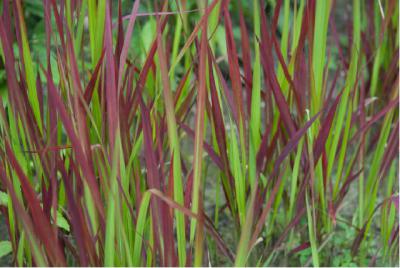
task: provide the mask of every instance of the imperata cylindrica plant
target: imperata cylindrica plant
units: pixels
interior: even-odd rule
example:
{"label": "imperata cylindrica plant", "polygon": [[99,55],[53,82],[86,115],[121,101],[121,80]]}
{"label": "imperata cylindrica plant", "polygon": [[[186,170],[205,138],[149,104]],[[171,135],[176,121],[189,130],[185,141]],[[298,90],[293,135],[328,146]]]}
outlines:
{"label": "imperata cylindrica plant", "polygon": [[140,0],[1,0],[0,8],[0,265],[35,266],[399,266],[399,3],[395,0]]}

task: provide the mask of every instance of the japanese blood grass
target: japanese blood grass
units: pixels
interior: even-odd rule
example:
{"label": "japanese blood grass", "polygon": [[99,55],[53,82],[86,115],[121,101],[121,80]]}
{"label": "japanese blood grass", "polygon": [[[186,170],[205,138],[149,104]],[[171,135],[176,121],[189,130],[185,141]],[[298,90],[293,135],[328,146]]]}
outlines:
{"label": "japanese blood grass", "polygon": [[[8,238],[0,243],[12,256],[12,264],[20,266],[203,266],[208,265],[267,266],[346,266],[355,265],[384,266],[398,263],[399,224],[398,163],[399,129],[398,106],[398,3],[394,0],[368,1],[352,0],[343,7],[341,1],[289,0],[266,1],[192,0],[159,1],[107,0],[87,0],[73,1],[37,0],[31,1],[2,1],[0,21],[1,58],[6,85],[0,104],[0,212],[8,227]],[[37,35],[27,22],[31,21],[29,9],[32,3],[40,4],[35,19],[45,30],[45,35]]]}

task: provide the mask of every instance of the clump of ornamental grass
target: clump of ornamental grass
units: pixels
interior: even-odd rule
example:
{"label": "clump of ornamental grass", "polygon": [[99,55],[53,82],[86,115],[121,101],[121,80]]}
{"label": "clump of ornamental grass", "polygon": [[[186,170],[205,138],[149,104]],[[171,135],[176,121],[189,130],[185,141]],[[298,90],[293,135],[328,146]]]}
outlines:
{"label": "clump of ornamental grass", "polygon": [[[398,179],[399,120],[398,115],[398,58],[399,54],[398,3],[394,0],[360,1],[311,0],[243,1],[216,0],[206,1],[156,1],[60,0],[11,1],[3,0],[0,19],[1,63],[5,83],[0,104],[0,216],[7,227],[7,234],[0,243],[0,257],[9,254],[12,265],[69,266],[203,266],[207,265],[266,266],[376,266],[394,265],[399,262]],[[33,7],[42,32],[38,36],[27,22],[27,10]]]}

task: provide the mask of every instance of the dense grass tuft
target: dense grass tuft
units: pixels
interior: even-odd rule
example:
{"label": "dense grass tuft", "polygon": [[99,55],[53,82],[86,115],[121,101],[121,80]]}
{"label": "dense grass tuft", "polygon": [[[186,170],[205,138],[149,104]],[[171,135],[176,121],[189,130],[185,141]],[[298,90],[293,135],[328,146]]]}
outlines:
{"label": "dense grass tuft", "polygon": [[398,188],[399,108],[399,6],[396,0],[337,1],[333,0],[261,0],[245,1],[211,0],[142,1],[136,0],[2,0],[0,23],[1,58],[0,145],[0,224],[7,227],[7,234],[1,234],[0,257],[8,255],[9,265],[26,266],[282,266],[386,266],[399,264],[399,193]]}

